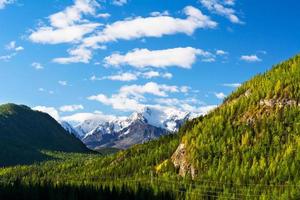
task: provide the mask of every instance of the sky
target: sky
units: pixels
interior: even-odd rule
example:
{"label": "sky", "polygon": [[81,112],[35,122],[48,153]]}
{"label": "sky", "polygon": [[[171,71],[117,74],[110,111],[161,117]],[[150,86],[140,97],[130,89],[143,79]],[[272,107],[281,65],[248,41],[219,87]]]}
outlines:
{"label": "sky", "polygon": [[108,120],[120,116],[127,116],[146,107],[168,111],[189,112],[204,114],[218,105],[241,84],[255,75],[270,69],[273,65],[299,53],[300,41],[300,2],[296,0],[277,1],[243,0],[77,0],[45,0],[41,1],[23,0],[0,0],[0,103],[10,103],[24,104],[41,111],[47,112],[56,119],[79,122],[88,118],[97,117]]}

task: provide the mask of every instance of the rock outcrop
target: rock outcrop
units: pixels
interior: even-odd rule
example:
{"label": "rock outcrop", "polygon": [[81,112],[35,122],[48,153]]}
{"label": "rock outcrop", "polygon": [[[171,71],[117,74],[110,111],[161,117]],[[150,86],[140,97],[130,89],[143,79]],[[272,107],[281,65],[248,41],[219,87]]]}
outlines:
{"label": "rock outcrop", "polygon": [[178,172],[180,176],[184,177],[185,176],[189,174],[190,174],[193,179],[197,174],[197,172],[190,162],[188,161],[186,153],[186,149],[185,144],[181,143],[178,147],[174,153],[171,158],[171,160],[175,168],[179,170]]}

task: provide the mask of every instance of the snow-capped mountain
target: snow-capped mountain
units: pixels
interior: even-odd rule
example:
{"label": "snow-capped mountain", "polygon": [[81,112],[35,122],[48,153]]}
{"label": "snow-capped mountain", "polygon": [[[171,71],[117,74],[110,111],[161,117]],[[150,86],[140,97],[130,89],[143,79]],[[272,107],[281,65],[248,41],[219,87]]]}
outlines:
{"label": "snow-capped mountain", "polygon": [[159,109],[146,107],[146,108],[139,112],[135,112],[126,118],[119,118],[109,121],[102,121],[95,119],[89,119],[77,125],[76,124],[72,130],[69,126],[71,125],[66,122],[62,123],[62,126],[67,130],[75,135],[83,141],[89,148],[94,149],[105,147],[113,147],[123,149],[127,148],[135,144],[143,143],[150,140],[155,139],[163,135],[169,134],[177,131],[182,124],[187,120],[191,118],[191,114],[187,112],[183,112],[175,110],[161,110]]}

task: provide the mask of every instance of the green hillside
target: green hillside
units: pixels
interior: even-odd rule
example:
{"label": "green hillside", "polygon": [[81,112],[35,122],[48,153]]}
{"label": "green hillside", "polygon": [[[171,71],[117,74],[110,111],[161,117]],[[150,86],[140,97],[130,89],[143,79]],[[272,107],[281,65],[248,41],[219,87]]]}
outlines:
{"label": "green hillside", "polygon": [[225,100],[224,104],[208,115],[190,131],[185,135],[182,141],[186,145],[188,159],[197,172],[195,176],[200,179],[231,181],[242,183],[280,184],[291,183],[297,184],[300,179],[298,172],[300,168],[300,55],[293,58],[276,66],[271,70],[261,75],[255,77],[241,86],[240,88]]}
{"label": "green hillside", "polygon": [[0,166],[3,166],[19,164],[28,164],[50,158],[41,152],[42,150],[72,152],[88,152],[88,149],[77,139],[73,136],[69,134],[53,119],[47,114],[32,110],[25,106],[21,106],[13,104],[0,105]]}
{"label": "green hillside", "polygon": [[[245,83],[226,99],[223,104],[206,116],[195,119],[186,123],[180,130],[178,134],[163,137],[158,140],[139,145],[112,155],[102,156],[97,155],[58,153],[47,154],[58,159],[28,166],[19,166],[0,169],[0,178],[3,190],[2,194],[9,195],[11,190],[18,190],[21,194],[32,195],[38,197],[53,192],[57,195],[49,199],[75,199],[72,192],[86,194],[86,199],[99,198],[104,194],[111,199],[121,199],[116,194],[124,194],[123,199],[177,199],[291,199],[300,199],[300,58],[300,54],[285,62],[278,64],[269,71],[253,78]],[[94,197],[89,198],[87,194],[95,194]]]}

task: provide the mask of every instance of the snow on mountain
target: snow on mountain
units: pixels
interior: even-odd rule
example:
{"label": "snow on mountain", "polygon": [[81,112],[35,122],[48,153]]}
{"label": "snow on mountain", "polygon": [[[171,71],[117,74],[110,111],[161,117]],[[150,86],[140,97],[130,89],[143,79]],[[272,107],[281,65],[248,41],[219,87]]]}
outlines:
{"label": "snow on mountain", "polygon": [[162,109],[146,107],[141,111],[132,113],[129,117],[125,118],[123,117],[105,121],[96,118],[94,119],[90,118],[74,126],[72,130],[68,125],[62,125],[67,130],[75,131],[78,138],[80,138],[89,148],[93,149],[101,147],[127,148],[135,144],[145,142],[159,137],[163,135],[169,134],[177,131],[182,124],[187,120],[197,116],[188,112],[183,112],[173,109]]}

